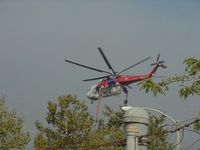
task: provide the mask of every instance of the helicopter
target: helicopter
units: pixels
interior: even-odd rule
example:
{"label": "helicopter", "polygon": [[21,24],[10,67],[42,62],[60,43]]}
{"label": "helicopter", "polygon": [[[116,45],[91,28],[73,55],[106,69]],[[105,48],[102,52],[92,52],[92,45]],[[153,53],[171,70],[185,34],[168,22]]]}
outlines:
{"label": "helicopter", "polygon": [[99,46],[98,51],[99,51],[107,66],[110,71],[106,71],[101,69],[99,69],[85,65],[66,59],[65,58],[65,62],[66,62],[85,68],[102,73],[107,74],[107,75],[102,76],[83,80],[84,82],[89,81],[100,80],[100,82],[92,86],[91,87],[89,91],[87,92],[87,96],[91,101],[91,102],[100,100],[103,97],[108,97],[118,95],[122,93],[123,92],[124,93],[126,97],[124,101],[125,106],[128,102],[128,91],[127,87],[130,88],[132,87],[128,86],[133,83],[141,81],[152,77],[159,67],[163,68],[167,68],[164,64],[165,61],[161,61],[159,60],[160,56],[160,52],[158,55],[155,63],[152,63],[151,66],[154,66],[152,70],[148,73],[144,75],[132,76],[134,75],[122,75],[122,73],[150,59],[152,57],[148,57],[126,68],[119,72],[116,72],[111,65],[103,51]]}

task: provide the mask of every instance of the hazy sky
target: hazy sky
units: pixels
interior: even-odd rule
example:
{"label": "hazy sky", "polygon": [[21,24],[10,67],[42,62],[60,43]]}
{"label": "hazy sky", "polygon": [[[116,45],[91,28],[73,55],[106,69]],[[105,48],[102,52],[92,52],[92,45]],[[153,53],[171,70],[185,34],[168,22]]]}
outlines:
{"label": "hazy sky", "polygon": [[[83,79],[100,76],[102,74],[65,63],[63,59],[67,58],[88,65],[106,70],[107,68],[96,47],[102,47],[111,64],[115,70],[119,71],[151,55],[152,59],[125,73],[134,75],[145,74],[151,70],[150,63],[154,62],[158,53],[161,52],[161,59],[165,60],[168,67],[166,70],[159,70],[156,74],[168,76],[183,73],[184,69],[183,60],[190,56],[200,58],[200,28],[200,1],[196,0],[170,0],[166,1],[162,0],[154,0],[150,1],[146,0],[87,0],[17,0],[0,0],[0,67],[1,71],[0,86],[0,94],[6,96],[6,104],[11,108],[15,108],[17,112],[23,112],[27,130],[35,131],[34,122],[37,120],[44,120],[48,100],[55,100],[58,96],[68,94],[77,95],[79,99],[87,101],[91,114],[95,115],[95,105],[91,105],[86,96],[87,91],[91,85],[97,82],[82,82]],[[138,106],[152,107],[166,112],[173,117],[182,121],[193,117],[200,112],[200,106],[199,97],[191,97],[186,101],[181,100],[178,96],[174,88],[165,96],[161,96],[153,97],[153,95],[140,92],[138,87],[133,84],[133,90],[129,90],[129,104],[133,106]],[[124,99],[124,95],[116,97],[106,98],[101,105],[107,104],[111,105],[117,109]],[[191,144],[193,139],[185,137],[184,142]]]}

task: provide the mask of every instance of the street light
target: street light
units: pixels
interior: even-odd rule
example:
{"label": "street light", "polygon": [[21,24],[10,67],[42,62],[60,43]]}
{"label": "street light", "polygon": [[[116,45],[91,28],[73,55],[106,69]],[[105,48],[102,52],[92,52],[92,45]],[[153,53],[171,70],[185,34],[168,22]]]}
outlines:
{"label": "street light", "polygon": [[[163,115],[173,122],[175,124],[176,128],[176,150],[180,150],[181,148],[181,130],[179,129],[180,127],[180,121],[174,119],[165,113],[159,110],[151,108],[145,107],[138,107],[126,106],[122,106],[121,110],[125,111],[125,113],[124,118],[128,117],[127,116],[127,112],[129,115],[132,114],[133,119],[134,118],[138,116],[137,115],[140,110],[140,112],[142,111],[143,113],[140,113],[139,117],[142,118],[147,118],[146,114],[144,110],[156,112]],[[128,126],[127,124],[131,123],[133,126],[136,120],[133,120],[134,122],[130,122],[126,120],[128,119],[124,119],[124,121],[125,125]],[[145,124],[142,122],[137,122],[137,123],[141,124],[139,123]],[[131,111],[132,113],[130,113],[130,109]],[[134,149],[132,150],[136,150],[138,149]],[[140,133],[136,134],[139,135],[139,134]],[[144,133],[143,135],[145,135]],[[127,150],[129,150],[128,148]],[[127,132],[128,134],[128,131]]]}

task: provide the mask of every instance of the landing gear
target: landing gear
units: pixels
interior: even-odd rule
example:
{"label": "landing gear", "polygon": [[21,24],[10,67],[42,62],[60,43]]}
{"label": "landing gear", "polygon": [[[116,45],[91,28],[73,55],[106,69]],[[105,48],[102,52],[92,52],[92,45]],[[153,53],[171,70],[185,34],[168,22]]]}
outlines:
{"label": "landing gear", "polygon": [[126,94],[126,99],[124,101],[124,105],[126,106],[128,102],[128,93],[124,93]]}
{"label": "landing gear", "polygon": [[128,101],[127,98],[128,100],[128,91],[126,87],[124,86],[123,85],[122,89],[126,96],[126,99],[124,101],[124,105],[127,105]]}
{"label": "landing gear", "polygon": [[128,102],[128,100],[126,98],[124,101],[124,105],[126,106]]}

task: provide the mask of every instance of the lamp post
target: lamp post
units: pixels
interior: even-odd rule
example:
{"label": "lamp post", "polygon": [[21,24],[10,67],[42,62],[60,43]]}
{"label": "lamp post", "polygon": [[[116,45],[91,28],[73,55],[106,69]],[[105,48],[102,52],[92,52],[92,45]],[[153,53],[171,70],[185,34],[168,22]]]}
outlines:
{"label": "lamp post", "polygon": [[[156,112],[163,115],[173,122],[176,127],[176,150],[180,150],[181,148],[181,130],[179,129],[180,127],[180,121],[178,121],[174,119],[165,113],[161,111],[152,108],[144,107],[137,107],[127,106],[123,106],[122,109],[123,110],[125,111],[124,117],[125,129],[127,136],[127,145],[126,150],[147,150],[147,149],[144,145],[142,146],[138,146],[138,136],[147,134],[147,128],[149,121],[149,117],[147,112],[145,111],[151,111]],[[180,130],[177,130],[178,129]]]}
{"label": "lamp post", "polygon": [[149,121],[149,117],[148,113],[143,109],[145,108],[137,107],[132,107],[126,111],[125,112],[124,117],[123,119],[125,124],[125,128],[127,139],[127,141],[126,150],[147,150],[145,143],[139,143],[138,141],[138,137],[142,135],[146,135],[147,133]]}

